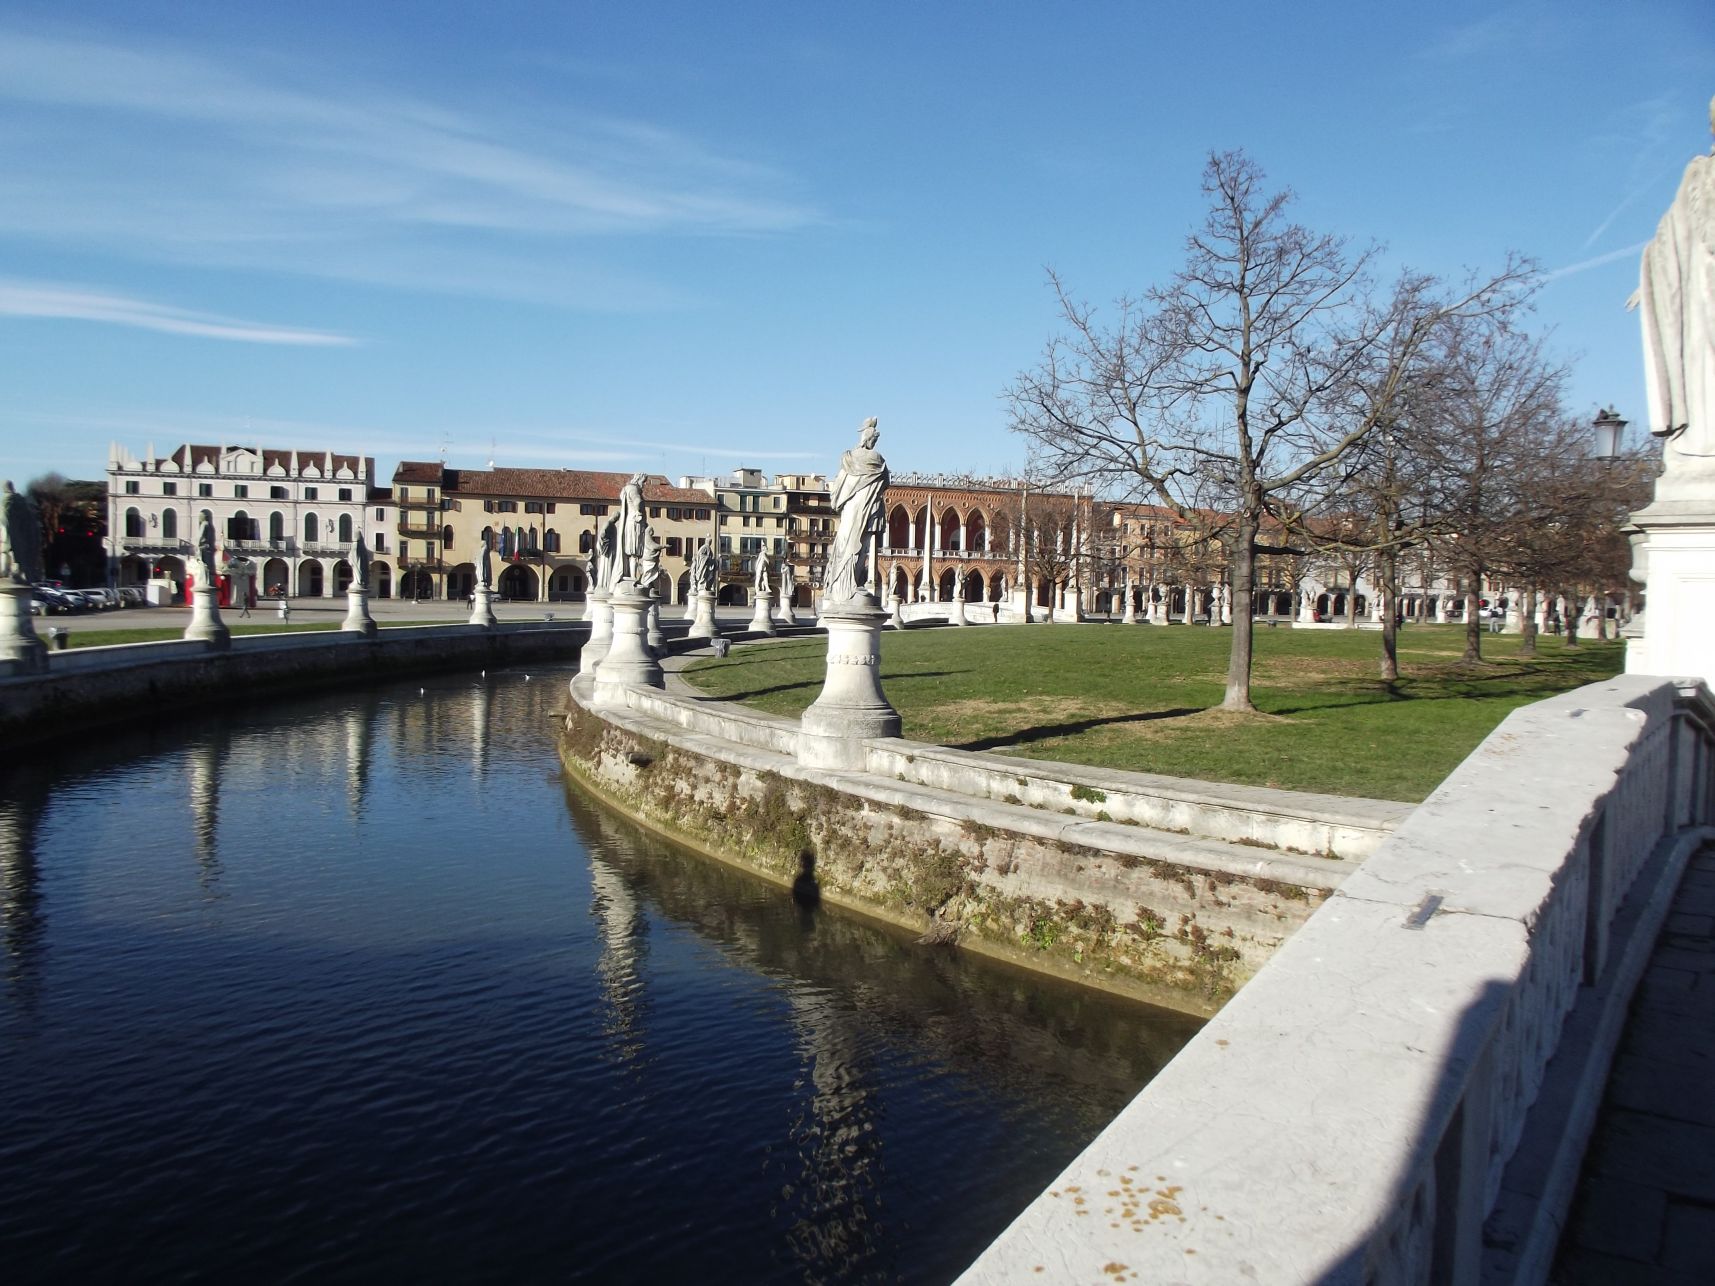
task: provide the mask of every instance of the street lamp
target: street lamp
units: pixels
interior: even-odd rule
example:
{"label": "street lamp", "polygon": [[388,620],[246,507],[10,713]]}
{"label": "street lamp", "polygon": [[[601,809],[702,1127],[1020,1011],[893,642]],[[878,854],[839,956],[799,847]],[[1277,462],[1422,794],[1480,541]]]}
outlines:
{"label": "street lamp", "polygon": [[1595,457],[1610,463],[1619,456],[1619,444],[1624,430],[1628,424],[1613,408],[1602,409],[1593,422],[1595,438]]}

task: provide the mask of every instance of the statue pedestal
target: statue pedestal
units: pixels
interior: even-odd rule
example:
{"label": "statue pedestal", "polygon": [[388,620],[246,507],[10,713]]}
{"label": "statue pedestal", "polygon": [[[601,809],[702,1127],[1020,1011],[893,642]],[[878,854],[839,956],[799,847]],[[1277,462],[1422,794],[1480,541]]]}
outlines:
{"label": "statue pedestal", "polygon": [[664,637],[660,625],[660,603],[657,597],[652,596],[646,613],[645,632],[645,639],[647,646],[652,653],[658,655],[664,643]]}
{"label": "statue pedestal", "polygon": [[32,590],[30,586],[17,584],[9,580],[0,584],[0,673],[19,675],[43,673],[48,667],[46,646],[35,633],[30,613]]}
{"label": "statue pedestal", "polygon": [[354,632],[373,636],[377,630],[377,624],[370,614],[368,606],[368,595],[366,589],[354,587],[347,591],[348,611],[340,630],[346,632]]}
{"label": "statue pedestal", "polygon": [[[473,590],[472,611],[467,623],[473,626],[492,628],[497,624],[497,619],[492,609],[492,591],[490,587],[478,584]],[[586,617],[589,608],[586,604]]]}
{"label": "statue pedestal", "polygon": [[218,602],[218,587],[211,585],[196,584],[192,589],[193,601],[193,612],[192,619],[183,636],[187,640],[202,641],[217,649],[224,649],[230,646],[230,632],[220,617]]}
{"label": "statue pedestal", "polygon": [[897,595],[891,595],[888,600],[890,615],[886,624],[887,628],[902,631],[907,627],[902,614],[903,600]]}
{"label": "statue pedestal", "polygon": [[794,607],[790,599],[782,595],[777,599],[776,614],[776,620],[781,624],[789,627],[796,626],[797,622]]}
{"label": "statue pedestal", "polygon": [[828,631],[827,674],[822,692],[801,718],[797,759],[808,766],[841,769],[862,769],[865,764],[864,739],[900,736],[902,720],[884,696],[879,679],[879,632],[888,615],[867,592],[861,592],[843,603],[823,603],[821,618]]}
{"label": "statue pedestal", "polygon": [[716,595],[713,591],[700,590],[693,593],[694,605],[694,612],[686,638],[691,639],[713,639],[720,636],[714,613]]}
{"label": "statue pedestal", "polygon": [[956,626],[963,626],[968,624],[965,608],[965,601],[961,598],[957,598],[952,603],[949,616],[949,624]]}
{"label": "statue pedestal", "polygon": [[1632,515],[1634,576],[1647,586],[1646,610],[1627,627],[1627,673],[1696,678],[1715,686],[1715,503],[1660,499]]}
{"label": "statue pedestal", "polygon": [[580,650],[578,674],[592,674],[606,654],[611,644],[613,629],[613,617],[609,590],[599,587],[590,591],[588,617],[590,624],[590,634]]}
{"label": "statue pedestal", "polygon": [[663,687],[663,673],[660,665],[646,645],[646,617],[653,598],[622,579],[609,594],[607,603],[611,616],[608,647],[594,670],[594,701],[600,705],[625,705],[624,688],[642,686],[658,688]]}
{"label": "statue pedestal", "polygon": [[1124,604],[1121,621],[1122,624],[1135,624],[1137,619],[1133,597],[1128,587],[1124,592]]}
{"label": "statue pedestal", "polygon": [[757,596],[752,618],[747,628],[749,632],[773,636],[776,632],[770,608],[769,596]]}

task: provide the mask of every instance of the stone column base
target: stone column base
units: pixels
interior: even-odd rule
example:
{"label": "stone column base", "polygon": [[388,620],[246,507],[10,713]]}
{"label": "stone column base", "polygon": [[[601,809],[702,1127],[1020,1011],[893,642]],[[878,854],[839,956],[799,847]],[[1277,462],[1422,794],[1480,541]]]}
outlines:
{"label": "stone column base", "polygon": [[808,766],[841,769],[862,769],[865,765],[865,739],[900,736],[901,718],[884,696],[879,680],[879,632],[888,616],[868,593],[860,593],[844,603],[823,605],[821,618],[828,631],[827,674],[822,692],[801,718],[798,742],[798,760]]}
{"label": "stone column base", "polygon": [[1715,505],[1683,501],[1657,502],[1631,516],[1639,534],[1634,537],[1634,576],[1641,576],[1646,586],[1646,610],[1627,627],[1627,673],[1697,678],[1715,685]]}
{"label": "stone column base", "polygon": [[753,616],[747,628],[749,632],[773,636],[776,632],[772,617],[769,599],[765,597],[758,597],[754,607]]}
{"label": "stone column base", "polygon": [[960,599],[952,602],[949,619],[950,624],[956,626],[963,626],[969,623],[966,616],[964,600]]}
{"label": "stone column base", "polygon": [[0,584],[0,668],[0,673],[19,675],[44,673],[48,668],[47,647],[35,633],[30,613],[32,587],[8,581]]}
{"label": "stone column base", "polygon": [[664,644],[664,637],[660,625],[660,604],[658,599],[652,597],[646,613],[645,624],[645,642],[652,654],[658,655]]}
{"label": "stone column base", "polygon": [[367,591],[362,589],[352,589],[347,591],[348,611],[340,630],[344,632],[355,632],[367,635],[375,635],[378,625],[369,613]]}
{"label": "stone column base", "polygon": [[720,636],[714,613],[716,595],[713,591],[699,590],[694,595],[695,610],[686,638],[691,639],[712,639]]}
{"label": "stone column base", "polygon": [[609,592],[603,588],[595,588],[590,593],[587,618],[590,622],[590,634],[580,649],[578,674],[592,674],[608,651],[612,636],[613,613],[610,604]]}
{"label": "stone column base", "polygon": [[492,609],[492,589],[486,586],[478,585],[473,591],[472,613],[468,620],[469,625],[492,629],[497,623],[497,619]]}
{"label": "stone column base", "polygon": [[625,705],[625,688],[638,686],[660,688],[664,684],[662,667],[646,645],[646,618],[652,597],[637,590],[627,581],[621,581],[609,595],[608,603],[612,616],[609,645],[594,671],[594,701],[600,705]]}
{"label": "stone column base", "polygon": [[230,630],[224,624],[220,616],[218,602],[218,588],[212,585],[205,586],[198,584],[193,589],[193,614],[192,619],[183,636],[187,640],[206,642],[213,648],[222,650],[230,646]]}

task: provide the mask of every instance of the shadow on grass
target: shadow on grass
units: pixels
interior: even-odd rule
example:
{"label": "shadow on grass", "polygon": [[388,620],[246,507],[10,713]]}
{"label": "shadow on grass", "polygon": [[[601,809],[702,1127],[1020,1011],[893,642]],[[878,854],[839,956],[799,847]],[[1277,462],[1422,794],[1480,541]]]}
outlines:
{"label": "shadow on grass", "polygon": [[1009,734],[976,739],[962,743],[948,743],[949,748],[975,752],[986,751],[1074,735],[1101,727],[1139,723],[1186,716],[1201,713],[1205,707],[1183,707],[1164,710],[1143,712],[1025,728]]}
{"label": "shadow on grass", "polygon": [[[811,678],[723,694],[709,692],[705,689],[703,693],[724,701],[742,702],[770,695],[801,690],[819,690],[825,681],[825,676],[819,674]],[[909,679],[946,677],[964,671],[922,671],[896,676],[883,676],[887,678]]]}

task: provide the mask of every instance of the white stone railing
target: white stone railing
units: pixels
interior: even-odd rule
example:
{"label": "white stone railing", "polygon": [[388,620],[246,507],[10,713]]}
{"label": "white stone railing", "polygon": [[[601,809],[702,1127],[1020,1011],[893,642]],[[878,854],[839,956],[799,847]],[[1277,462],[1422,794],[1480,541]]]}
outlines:
{"label": "white stone railing", "polygon": [[1690,852],[1711,839],[1715,714],[1708,688],[1625,675],[1515,711],[1334,894],[1172,1062],[965,1273],[962,1283],[1077,1281],[1328,1283],[1540,1282],[1546,1277],[1628,1003]]}

